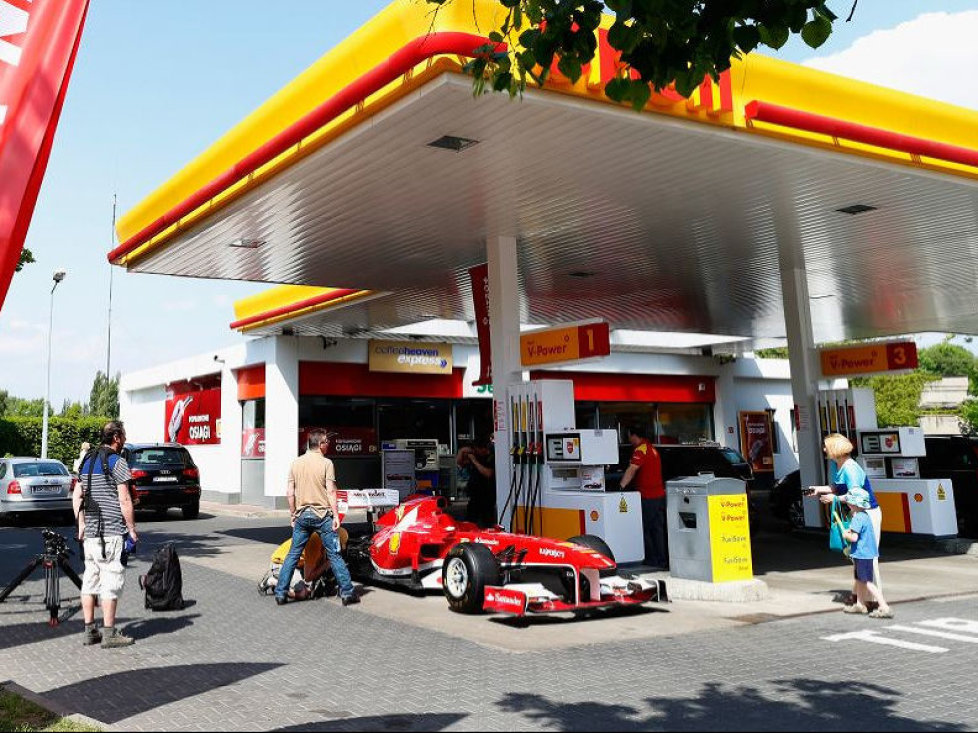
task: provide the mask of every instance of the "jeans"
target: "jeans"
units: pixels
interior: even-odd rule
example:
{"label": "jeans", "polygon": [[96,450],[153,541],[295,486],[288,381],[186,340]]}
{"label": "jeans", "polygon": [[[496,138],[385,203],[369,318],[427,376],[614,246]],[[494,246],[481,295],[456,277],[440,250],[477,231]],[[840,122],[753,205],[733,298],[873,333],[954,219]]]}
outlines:
{"label": "jeans", "polygon": [[668,554],[666,522],[666,497],[654,499],[642,499],[643,536],[645,551],[645,564],[655,567],[668,567],[669,563]]}
{"label": "jeans", "polygon": [[[280,579],[291,579],[308,540],[315,531],[319,533],[339,588],[341,597],[348,598],[356,594],[348,568],[340,553],[340,543],[338,535],[332,528],[333,516],[328,514],[322,520],[312,509],[305,509],[296,517],[291,548],[283,564],[279,575]],[[275,590],[276,597],[285,599],[289,588],[289,581],[277,583]]]}

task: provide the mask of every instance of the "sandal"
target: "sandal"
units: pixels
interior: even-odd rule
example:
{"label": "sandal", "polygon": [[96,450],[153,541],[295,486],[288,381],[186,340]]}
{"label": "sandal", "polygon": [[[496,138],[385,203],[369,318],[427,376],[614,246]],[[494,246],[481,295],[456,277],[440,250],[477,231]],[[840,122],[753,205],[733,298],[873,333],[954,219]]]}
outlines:
{"label": "sandal", "polygon": [[892,610],[888,607],[883,608],[878,608],[868,614],[871,618],[884,619],[890,619],[894,617]]}
{"label": "sandal", "polygon": [[857,603],[854,604],[844,605],[842,609],[843,613],[852,614],[858,614],[865,615],[869,613],[869,610],[864,605]]}

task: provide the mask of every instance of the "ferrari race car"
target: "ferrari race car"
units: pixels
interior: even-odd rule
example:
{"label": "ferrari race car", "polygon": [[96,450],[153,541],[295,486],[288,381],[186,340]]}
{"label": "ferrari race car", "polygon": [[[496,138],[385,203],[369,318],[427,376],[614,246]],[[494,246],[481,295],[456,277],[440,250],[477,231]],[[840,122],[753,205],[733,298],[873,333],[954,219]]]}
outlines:
{"label": "ferrari race car", "polygon": [[629,605],[668,600],[664,581],[650,582],[617,574],[612,551],[599,537],[585,534],[565,541],[505,532],[500,528],[484,530],[472,523],[457,521],[445,512],[447,501],[442,497],[414,496],[377,519],[374,534],[350,540],[345,555],[353,576],[362,583],[394,585],[417,591],[441,589],[453,611],[471,614],[485,611],[518,615],[584,611],[604,607]]}

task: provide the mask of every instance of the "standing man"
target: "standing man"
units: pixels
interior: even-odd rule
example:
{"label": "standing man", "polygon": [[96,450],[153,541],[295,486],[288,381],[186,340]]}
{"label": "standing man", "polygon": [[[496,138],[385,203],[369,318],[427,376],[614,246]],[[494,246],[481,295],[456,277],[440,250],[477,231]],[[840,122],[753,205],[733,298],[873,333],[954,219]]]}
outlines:
{"label": "standing man", "polygon": [[645,552],[645,563],[657,570],[666,570],[669,566],[666,527],[666,502],[660,455],[648,438],[644,428],[632,425],[628,430],[628,439],[634,449],[629,465],[620,482],[622,492],[634,482],[636,489],[640,492],[642,507],[643,533]]}
{"label": "standing man", "polygon": [[495,459],[492,441],[487,437],[480,437],[473,446],[465,446],[459,451],[456,462],[460,468],[468,467],[469,473],[467,488],[469,499],[466,510],[466,521],[474,522],[482,528],[494,527],[497,523],[495,473]]}
{"label": "standing man", "polygon": [[[288,481],[287,496],[292,519],[293,535],[291,548],[282,566],[279,577],[290,579],[311,535],[318,532],[337,581],[343,606],[360,602],[349,571],[342,557],[338,532],[340,528],[335,471],[332,461],[326,458],[331,440],[336,434],[317,429],[309,433],[306,453],[292,462]],[[281,606],[287,603],[288,581],[277,584],[275,591],[276,603]]]}
{"label": "standing man", "polygon": [[[124,586],[124,568],[121,557],[127,532],[134,543],[138,539],[135,526],[134,511],[129,489],[131,474],[127,462],[119,454],[127,439],[122,421],[111,421],[104,426],[99,447],[85,456],[80,463],[78,479],[73,494],[73,508],[77,518],[78,538],[84,542],[84,557],[85,567],[81,592],[82,605],[85,624],[84,645],[100,644],[104,648],[126,647],[134,643],[134,639],[117,632],[115,625],[117,603]],[[104,628],[99,632],[95,622],[96,597],[100,597]]]}

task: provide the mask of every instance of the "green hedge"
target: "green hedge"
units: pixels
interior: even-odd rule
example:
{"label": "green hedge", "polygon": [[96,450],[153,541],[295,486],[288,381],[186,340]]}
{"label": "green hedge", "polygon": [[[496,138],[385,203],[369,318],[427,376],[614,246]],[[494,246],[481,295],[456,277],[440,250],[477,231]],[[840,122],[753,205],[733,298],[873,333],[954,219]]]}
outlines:
{"label": "green hedge", "polygon": [[[48,436],[48,457],[62,461],[70,470],[73,462],[78,456],[81,444],[86,441],[95,446],[99,441],[102,428],[109,419],[100,417],[84,417],[76,419],[53,417],[49,419]],[[8,455],[19,456],[40,456],[43,424],[42,418],[24,417],[0,418],[0,456]]]}

